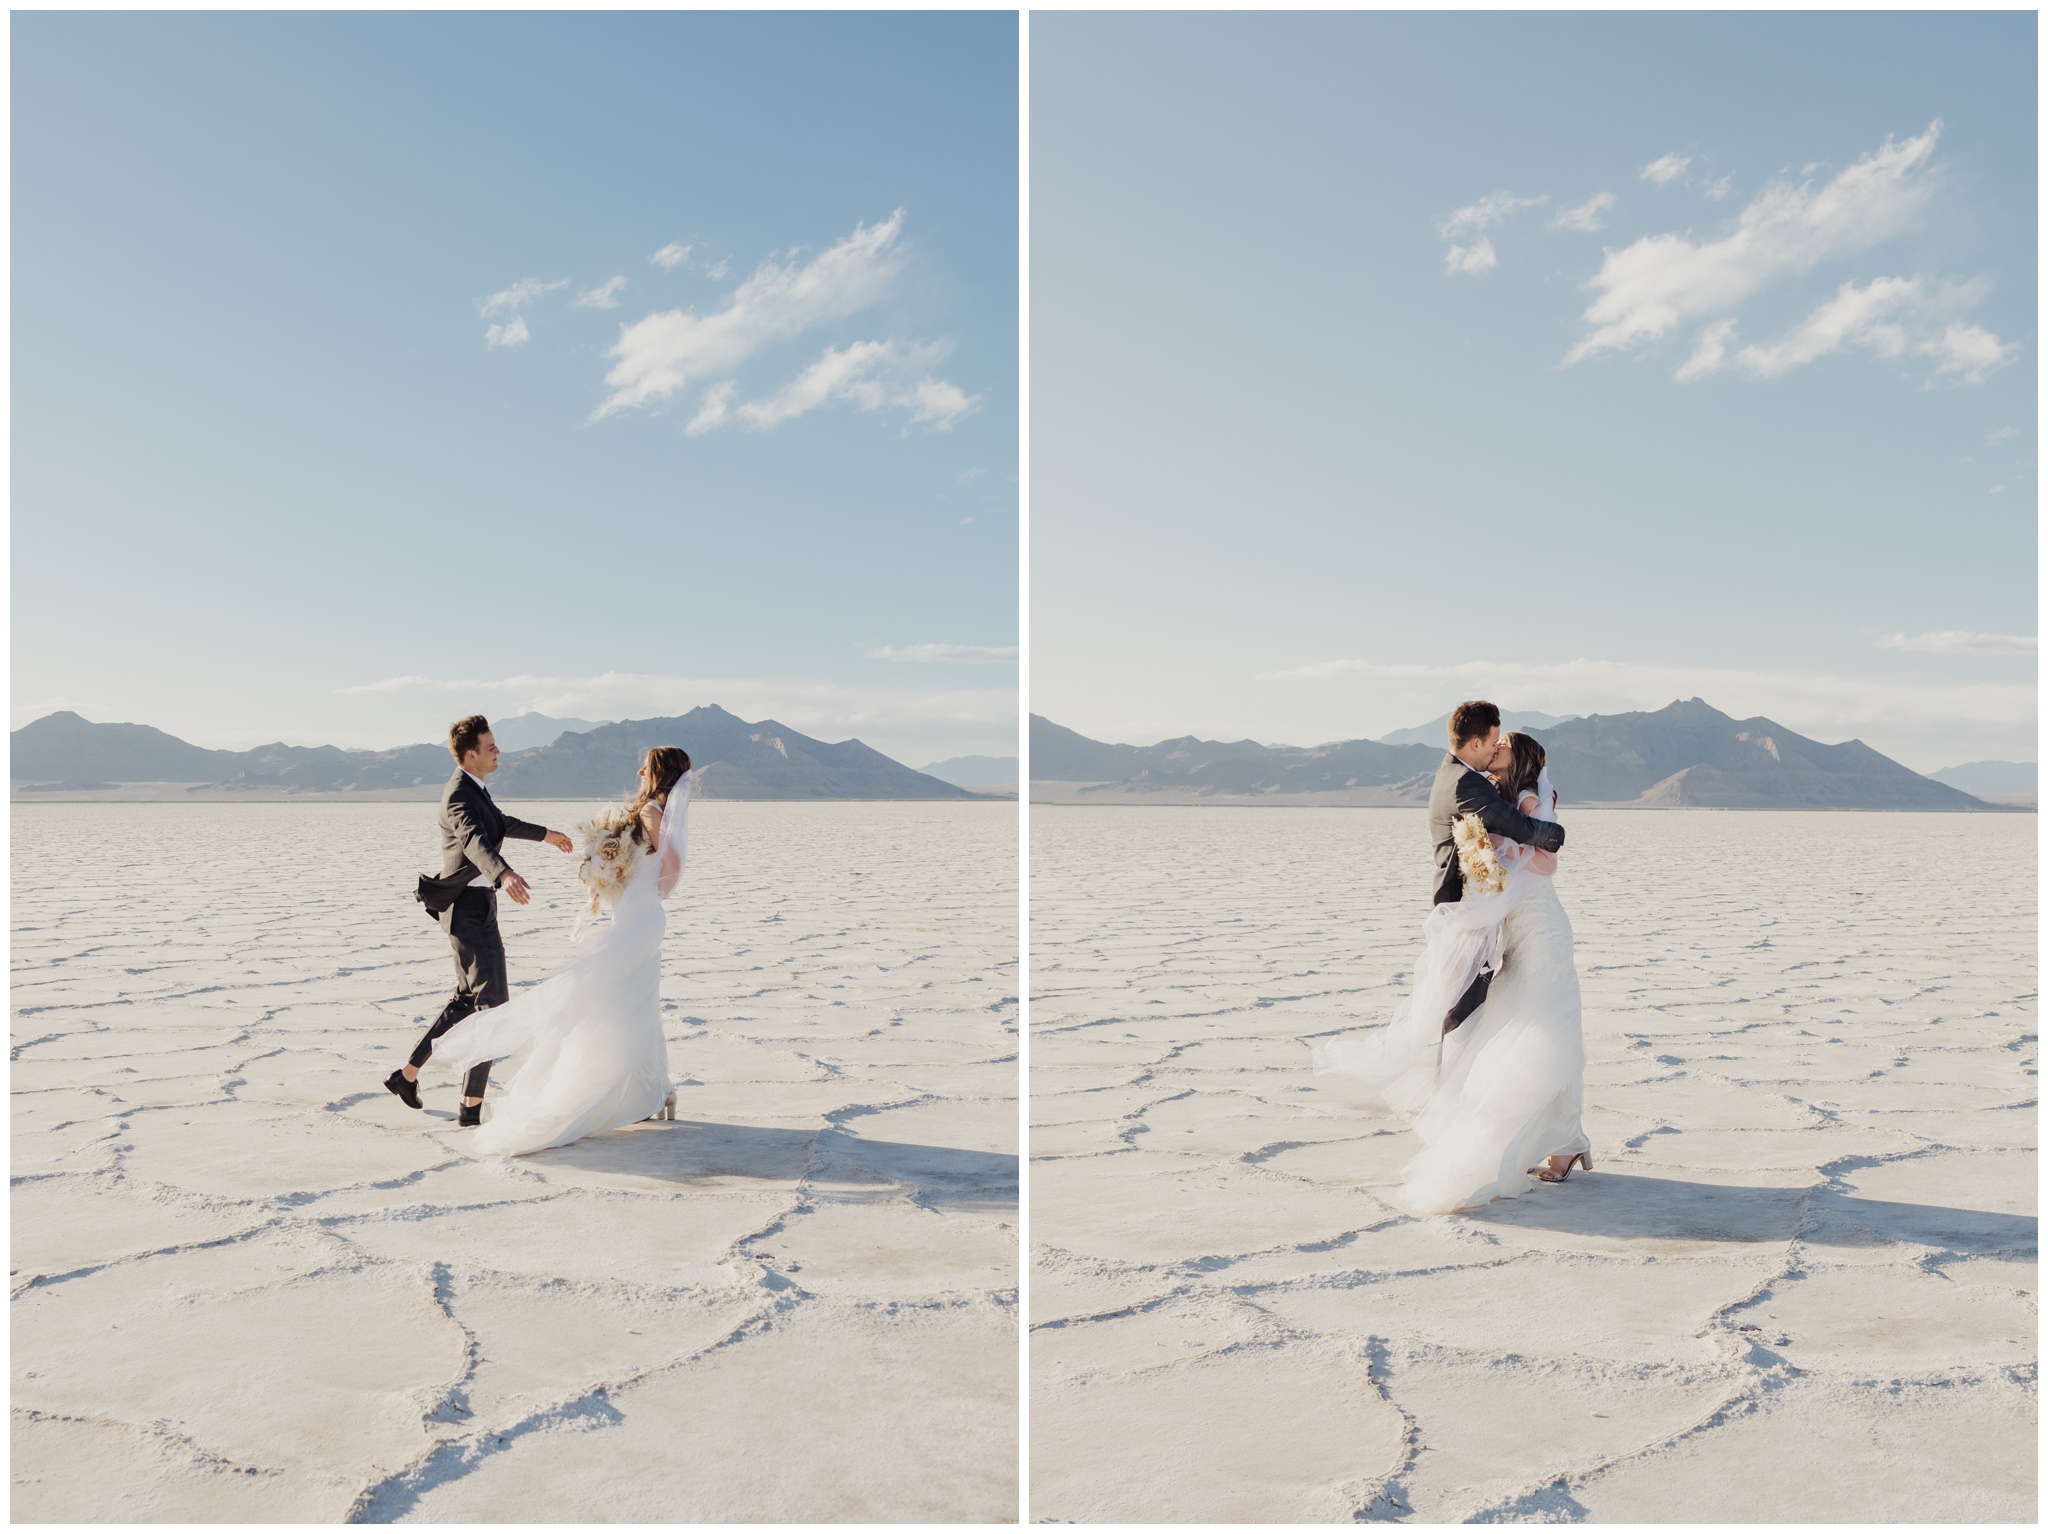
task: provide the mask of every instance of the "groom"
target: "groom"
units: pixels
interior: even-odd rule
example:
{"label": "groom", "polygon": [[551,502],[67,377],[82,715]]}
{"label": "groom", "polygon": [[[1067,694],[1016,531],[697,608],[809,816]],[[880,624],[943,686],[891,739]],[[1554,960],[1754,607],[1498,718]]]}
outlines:
{"label": "groom", "polygon": [[[453,950],[458,982],[454,995],[416,1046],[408,1063],[383,1083],[410,1108],[422,1107],[417,1085],[420,1068],[431,1057],[434,1040],[475,1011],[504,1004],[510,998],[505,952],[497,924],[496,889],[501,888],[521,906],[531,899],[527,882],[504,862],[499,849],[506,838],[541,841],[567,853],[573,845],[568,835],[510,817],[498,808],[482,781],[498,768],[500,753],[484,715],[471,715],[450,727],[449,747],[458,767],[443,791],[438,822],[443,848],[443,871],[439,877],[421,875],[415,895],[448,935]],[[484,1060],[469,1071],[457,1122],[464,1127],[478,1126],[491,1063]]]}
{"label": "groom", "polygon": [[[1429,802],[1429,825],[1434,845],[1436,876],[1433,900],[1435,904],[1457,903],[1463,897],[1463,877],[1455,842],[1455,823],[1466,814],[1476,815],[1489,832],[1554,854],[1566,838],[1562,825],[1525,816],[1503,799],[1485,772],[1506,765],[1498,708],[1488,701],[1466,701],[1454,708],[1449,723],[1451,750],[1437,771]],[[1446,1034],[1458,1027],[1483,1003],[1495,971],[1483,969],[1445,1018],[1442,1031]]]}

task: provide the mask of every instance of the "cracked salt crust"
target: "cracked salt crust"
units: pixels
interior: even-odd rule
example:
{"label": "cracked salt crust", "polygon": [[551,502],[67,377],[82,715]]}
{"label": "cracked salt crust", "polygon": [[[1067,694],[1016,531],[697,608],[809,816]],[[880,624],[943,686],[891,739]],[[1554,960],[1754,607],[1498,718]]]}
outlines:
{"label": "cracked salt crust", "polygon": [[[24,1521],[686,1521],[905,1519],[1009,1522],[1016,1508],[1015,818],[1005,806],[704,804],[696,807],[689,891],[671,910],[663,989],[679,1121],[641,1125],[509,1163],[463,1155],[451,1082],[429,1077],[426,1113],[410,1113],[379,1086],[447,995],[451,970],[444,940],[405,896],[431,841],[431,805],[17,806],[13,824],[13,1514]],[[516,986],[563,958],[578,896],[571,860],[529,849],[534,905],[500,908]],[[591,807],[550,804],[525,813],[561,825]]]}
{"label": "cracked salt crust", "polygon": [[1589,1055],[1587,1113],[1598,1170],[1467,1216],[1416,1221],[1384,1202],[1415,1145],[1400,1121],[1343,1081],[1308,1074],[1306,1041],[1383,1021],[1405,989],[1426,896],[1426,834],[1420,813],[1037,806],[1033,811],[1033,1519],[1087,1521],[2030,1521],[2035,1514],[2035,847],[2032,822],[1991,816],[1576,812],[1559,888],[1577,932]]}

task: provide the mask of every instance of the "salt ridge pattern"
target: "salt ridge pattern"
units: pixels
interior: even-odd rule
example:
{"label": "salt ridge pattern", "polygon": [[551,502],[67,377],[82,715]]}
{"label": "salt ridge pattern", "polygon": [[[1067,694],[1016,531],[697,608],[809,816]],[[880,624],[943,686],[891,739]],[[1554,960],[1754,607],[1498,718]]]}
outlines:
{"label": "salt ridge pattern", "polygon": [[[705,804],[694,808],[690,887],[671,909],[662,986],[679,1115],[511,1162],[470,1159],[454,1126],[455,1082],[429,1072],[427,1112],[410,1112],[379,1086],[452,987],[446,941],[408,896],[432,844],[432,805],[16,805],[13,826],[13,1514],[18,1520],[1009,1521],[1016,1509],[1015,816],[1011,805]],[[532,906],[500,905],[515,988],[562,958],[581,894],[569,857],[530,847],[516,863],[536,886]],[[518,812],[565,827],[594,807],[547,803]]]}
{"label": "salt ridge pattern", "polygon": [[1308,1073],[1308,1042],[1384,1021],[1405,990],[1427,897],[1427,834],[1419,811],[1033,807],[1032,1518],[1065,1521],[2031,1521],[2035,1514],[2035,859],[2032,821],[1961,815],[1572,811],[1559,888],[1577,934],[1589,1060],[1586,1121],[1597,1169],[1467,1217],[1412,1219],[1385,1203],[1414,1140],[1359,1087]]}

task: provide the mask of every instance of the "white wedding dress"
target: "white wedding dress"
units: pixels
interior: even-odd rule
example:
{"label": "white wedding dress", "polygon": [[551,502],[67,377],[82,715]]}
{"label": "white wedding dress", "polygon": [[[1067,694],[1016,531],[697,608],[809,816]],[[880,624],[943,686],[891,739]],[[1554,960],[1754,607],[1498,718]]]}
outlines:
{"label": "white wedding dress", "polygon": [[[1408,1163],[1395,1202],[1416,1214],[1439,1214],[1477,1207],[1497,1198],[1519,1196],[1538,1181],[1527,1174],[1547,1157],[1591,1150],[1581,1124],[1584,1064],[1580,995],[1571,927],[1551,879],[1534,871],[1523,858],[1510,864],[1507,888],[1497,896],[1468,893],[1458,904],[1436,907],[1425,926],[1425,945],[1410,995],[1387,1026],[1370,1035],[1321,1043],[1314,1048],[1314,1069],[1364,1080],[1410,1119],[1423,1147]],[[1498,961],[1484,1004],[1448,1036],[1441,1033],[1441,1021],[1489,956]],[[1555,795],[1546,774],[1539,781],[1537,818],[1555,820]]]}
{"label": "white wedding dress", "polygon": [[659,832],[659,853],[644,857],[610,907],[612,920],[596,927],[577,954],[540,982],[502,1006],[474,1013],[436,1040],[431,1064],[460,1074],[482,1060],[499,1062],[493,1078],[510,1084],[486,1096],[485,1117],[465,1143],[477,1155],[518,1155],[565,1144],[650,1117],[661,1109],[672,1086],[660,1010],[660,955],[665,926],[664,900],[678,885],[686,860],[689,781],[687,775],[672,789]]}

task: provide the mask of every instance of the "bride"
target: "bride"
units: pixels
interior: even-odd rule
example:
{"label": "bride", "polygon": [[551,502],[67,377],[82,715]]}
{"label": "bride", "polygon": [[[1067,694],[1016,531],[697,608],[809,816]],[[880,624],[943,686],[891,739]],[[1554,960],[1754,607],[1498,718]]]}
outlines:
{"label": "bride", "polygon": [[[1555,857],[1494,836],[1477,843],[1477,858],[1489,848],[1505,876],[1498,891],[1486,891],[1468,876],[1462,901],[1437,907],[1425,927],[1425,948],[1409,999],[1377,1034],[1316,1045],[1314,1068],[1364,1079],[1410,1119],[1423,1147],[1408,1163],[1395,1201],[1418,1214],[1450,1213],[1526,1192],[1532,1180],[1562,1182],[1575,1165],[1591,1169],[1590,1144],[1581,1125],[1584,1059],[1580,996],[1570,924],[1551,879]],[[1532,818],[1556,821],[1556,800],[1540,742],[1518,732],[1503,738],[1491,768],[1504,798]],[[1450,1034],[1438,1023],[1491,952],[1498,952],[1495,977],[1480,1008]]]}
{"label": "bride", "polygon": [[629,805],[584,826],[585,857],[578,872],[592,892],[591,908],[576,923],[577,939],[601,907],[611,910],[612,920],[558,970],[507,1004],[472,1014],[437,1040],[431,1062],[458,1074],[483,1061],[509,1066],[510,1090],[494,1097],[469,1147],[478,1155],[518,1155],[565,1144],[674,1109],[659,995],[660,953],[665,924],[664,902],[680,880],[686,856],[690,758],[677,746],[652,747],[639,771],[640,792]]}

